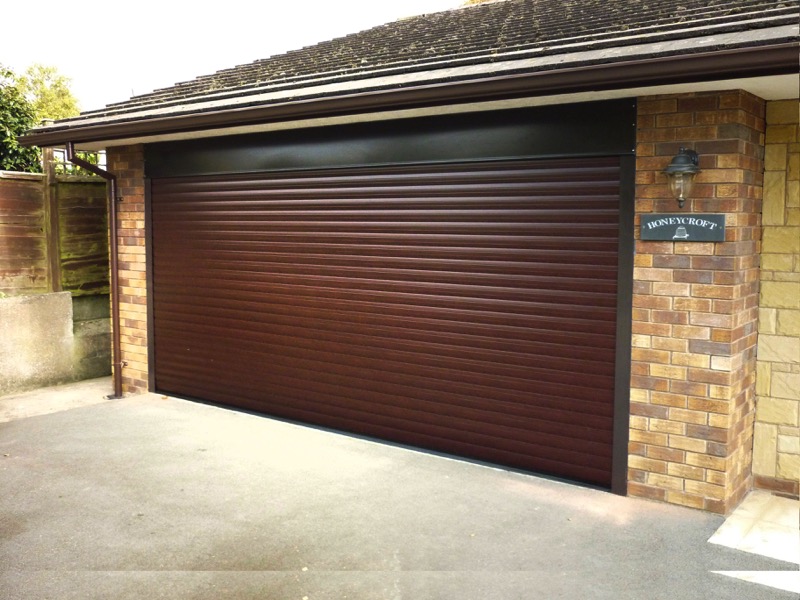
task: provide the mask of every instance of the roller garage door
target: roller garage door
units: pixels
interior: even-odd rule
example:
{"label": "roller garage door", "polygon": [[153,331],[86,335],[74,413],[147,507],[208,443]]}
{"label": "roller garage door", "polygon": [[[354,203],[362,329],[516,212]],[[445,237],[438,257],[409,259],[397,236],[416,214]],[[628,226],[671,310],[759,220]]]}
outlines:
{"label": "roller garage door", "polygon": [[612,467],[619,234],[620,158],[512,160],[151,179],[152,282],[155,386],[158,391],[254,410],[279,417],[610,487]]}

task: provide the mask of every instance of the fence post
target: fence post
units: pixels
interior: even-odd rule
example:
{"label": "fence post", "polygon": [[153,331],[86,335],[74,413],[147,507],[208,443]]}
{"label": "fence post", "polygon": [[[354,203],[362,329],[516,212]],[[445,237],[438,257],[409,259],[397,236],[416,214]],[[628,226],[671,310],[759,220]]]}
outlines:
{"label": "fence post", "polygon": [[61,262],[60,251],[60,233],[58,203],[58,184],[55,165],[53,148],[47,147],[42,149],[43,170],[45,174],[45,183],[43,192],[45,212],[45,230],[48,273],[48,289],[52,292],[62,292]]}

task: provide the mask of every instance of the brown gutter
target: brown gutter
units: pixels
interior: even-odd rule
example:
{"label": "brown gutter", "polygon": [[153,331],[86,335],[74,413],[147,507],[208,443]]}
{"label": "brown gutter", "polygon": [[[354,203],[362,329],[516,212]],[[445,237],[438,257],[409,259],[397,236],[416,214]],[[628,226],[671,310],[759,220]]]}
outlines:
{"label": "brown gutter", "polygon": [[73,142],[66,142],[66,158],[73,164],[89,171],[109,181],[108,190],[108,208],[110,227],[110,276],[111,298],[112,328],[112,358],[114,391],[113,398],[122,398],[122,375],[121,370],[125,363],[121,361],[119,294],[118,255],[118,244],[117,235],[118,223],[116,206],[117,194],[117,183],[116,176],[111,173],[76,156]]}
{"label": "brown gutter", "polygon": [[22,144],[45,146],[62,144],[68,140],[74,142],[93,142],[257,124],[313,117],[329,117],[397,109],[404,109],[531,96],[606,90],[633,87],[798,73],[798,43],[784,43],[773,45],[622,62],[585,65],[572,68],[488,77],[466,81],[442,82],[389,89],[375,90],[343,95],[292,100],[270,104],[162,117],[121,120],[117,122],[83,126],[76,124],[59,130],[28,134],[20,138]]}

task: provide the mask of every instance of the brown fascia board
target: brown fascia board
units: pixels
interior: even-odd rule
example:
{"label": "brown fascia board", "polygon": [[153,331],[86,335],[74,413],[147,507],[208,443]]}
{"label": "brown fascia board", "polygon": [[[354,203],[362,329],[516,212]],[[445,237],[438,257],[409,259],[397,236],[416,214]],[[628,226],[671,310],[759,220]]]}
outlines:
{"label": "brown fascia board", "polygon": [[315,97],[260,105],[160,117],[124,120],[109,123],[70,127],[22,136],[19,141],[25,145],[50,146],[62,145],[68,142],[85,143],[270,123],[296,119],[332,117],[398,109],[406,109],[545,95],[607,90],[650,85],[665,85],[726,79],[799,73],[800,69],[799,43],[793,42],[713,52],[581,66],[572,68],[542,71],[450,82],[446,81],[340,95]]}

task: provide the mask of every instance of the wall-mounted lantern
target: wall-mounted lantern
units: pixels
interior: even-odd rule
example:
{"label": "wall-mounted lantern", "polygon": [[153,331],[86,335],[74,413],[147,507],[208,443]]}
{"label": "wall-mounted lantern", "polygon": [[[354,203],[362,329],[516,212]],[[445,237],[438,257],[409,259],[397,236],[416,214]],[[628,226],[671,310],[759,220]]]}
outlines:
{"label": "wall-mounted lantern", "polygon": [[700,172],[698,155],[695,151],[682,147],[679,152],[672,160],[668,167],[664,170],[669,180],[670,191],[678,202],[679,207],[683,208],[685,200],[690,195],[696,174]]}

